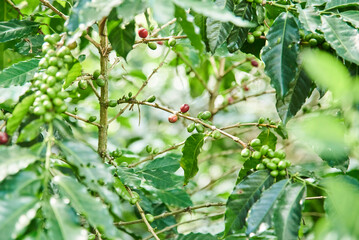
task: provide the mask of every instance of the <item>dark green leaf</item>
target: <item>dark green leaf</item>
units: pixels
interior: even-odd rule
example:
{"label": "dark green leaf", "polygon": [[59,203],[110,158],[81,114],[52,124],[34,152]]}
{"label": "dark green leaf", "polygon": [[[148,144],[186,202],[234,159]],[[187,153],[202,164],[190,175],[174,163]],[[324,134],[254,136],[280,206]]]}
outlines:
{"label": "dark green leaf", "polygon": [[42,50],[41,49],[42,45],[44,42],[44,35],[37,35],[33,36],[29,36],[28,38],[21,39],[23,40],[15,45],[15,50],[21,54],[25,55],[34,54],[40,54]]}
{"label": "dark green leaf", "polygon": [[321,25],[321,22],[319,14],[317,13],[313,7],[309,7],[304,9],[301,8],[299,4],[298,5],[298,10],[299,16],[298,16],[301,23],[305,30],[315,33],[317,28]]}
{"label": "dark green leaf", "polygon": [[356,0],[330,0],[332,1],[328,1],[328,3],[326,5],[325,9],[327,10],[335,8],[343,7],[354,6],[359,5],[359,2]]}
{"label": "dark green leaf", "polygon": [[192,206],[193,204],[191,200],[189,195],[182,189],[174,189],[172,190],[157,190],[156,193],[160,200],[167,205],[171,206],[180,207],[185,207]]}
{"label": "dark green leaf", "polygon": [[284,179],[274,184],[268,189],[264,191],[260,199],[255,203],[254,204],[249,213],[249,214],[247,222],[247,227],[246,234],[248,235],[253,232],[254,233],[258,228],[261,223],[264,222],[270,213],[277,200],[283,193],[287,184],[289,183],[289,179]]}
{"label": "dark green leaf", "polygon": [[15,239],[20,232],[27,227],[30,222],[35,216],[37,210],[40,206],[38,203],[38,199],[33,197],[22,197],[16,198],[10,200],[0,200],[0,219],[1,225],[0,223],[1,239]]}
{"label": "dark green leaf", "polygon": [[278,98],[282,98],[287,94],[291,82],[295,80],[297,69],[298,43],[300,39],[296,18],[289,12],[283,12],[276,18],[267,35],[268,45],[263,48],[262,58],[265,63],[265,72],[271,79],[271,85],[275,88]]}
{"label": "dark green leaf", "polygon": [[157,170],[169,172],[173,172],[177,171],[180,166],[179,162],[180,158],[180,155],[174,154],[168,154],[162,157],[158,158],[157,158],[151,161],[151,162],[144,166],[142,170],[144,171],[149,170]]}
{"label": "dark green leaf", "polygon": [[37,160],[37,156],[33,154],[30,150],[25,148],[21,148],[15,145],[9,147],[1,146],[0,147],[0,181],[4,180],[8,175],[12,175],[15,174],[20,170],[27,167],[30,164],[36,161]]}
{"label": "dark green leaf", "polygon": [[107,208],[102,202],[97,199],[93,197],[87,192],[87,188],[73,179],[69,177],[65,176],[56,176],[54,179],[54,183],[58,185],[61,191],[70,201],[71,206],[75,208],[76,211],[84,215],[90,224],[95,227],[101,227],[106,236],[113,238],[118,237],[118,230],[114,227],[113,222],[113,218],[109,213]]}
{"label": "dark green leaf", "polygon": [[33,59],[17,63],[7,68],[0,72],[0,87],[9,88],[7,87],[14,86],[21,86],[33,78],[33,76],[37,70],[38,66],[39,59]]}
{"label": "dark green leaf", "polygon": [[264,145],[268,145],[270,149],[271,149],[275,150],[277,141],[277,138],[268,127],[267,129],[265,129],[259,134],[257,138],[261,140],[261,144]]}
{"label": "dark green leaf", "polygon": [[240,170],[238,174],[237,181],[236,179],[236,184],[237,184],[243,180],[243,179],[249,175],[254,171],[257,164],[260,163],[260,160],[255,160],[257,159],[248,158],[243,164],[243,165]]}
{"label": "dark green leaf", "polygon": [[228,199],[226,206],[225,219],[225,228],[224,235],[226,236],[234,233],[240,230],[244,227],[246,220],[248,211],[252,206],[260,197],[261,193],[273,183],[273,179],[270,175],[268,171],[265,170],[261,171],[257,171],[245,178],[240,183],[236,185],[232,193]]}
{"label": "dark green leaf", "polygon": [[312,87],[312,82],[305,72],[305,71],[301,69],[293,85],[283,99],[277,99],[276,105],[277,111],[283,123],[286,124],[291,118],[295,116],[312,92],[313,88]]}
{"label": "dark green leaf", "polygon": [[358,29],[356,29],[350,26],[340,18],[333,16],[325,16],[321,16],[323,26],[322,24],[322,29],[325,38],[331,46],[336,52],[337,54],[345,59],[354,63],[359,64],[359,50],[354,43],[359,41],[359,33]]}
{"label": "dark green leaf", "polygon": [[359,16],[358,11],[354,10],[348,10],[350,11],[341,12],[340,15],[343,19],[343,20],[348,22],[350,23],[357,28],[359,28]]}
{"label": "dark green leaf", "polygon": [[122,21],[109,21],[108,23],[109,35],[109,39],[112,46],[118,55],[126,59],[126,58],[128,54],[132,49],[132,47],[135,42],[135,23],[136,22],[132,21],[123,28],[122,25]]}
{"label": "dark green leaf", "polygon": [[[206,29],[207,33],[207,37],[209,42],[209,46],[212,53],[214,53],[218,46],[219,46],[225,42],[231,32],[233,28],[233,24],[229,22],[223,22],[216,20],[212,18],[207,18],[207,24],[206,22],[207,27]],[[215,3],[220,9],[226,8],[228,11],[232,12],[234,7],[234,4],[232,0],[216,0]]]}
{"label": "dark green leaf", "polygon": [[178,182],[174,179],[174,175],[168,172],[160,170],[147,170],[142,172],[144,178],[154,187],[160,189],[166,189],[174,187]]}
{"label": "dark green leaf", "polygon": [[21,102],[17,104],[12,114],[12,117],[8,120],[7,125],[7,133],[10,135],[12,135],[16,130],[19,126],[22,121],[26,115],[30,107],[33,103],[35,99],[35,95],[31,95],[26,97],[21,101]]}
{"label": "dark green leaf", "polygon": [[207,17],[202,15],[203,14],[198,14],[192,11],[189,13],[195,17],[194,20],[195,25],[199,27],[200,28],[200,32],[201,38],[204,43],[206,47],[206,51],[209,51],[209,45],[207,37],[206,29],[206,25]]}
{"label": "dark green leaf", "polygon": [[15,175],[9,176],[0,184],[0,199],[6,199],[17,198],[21,196],[33,196],[37,194],[41,184],[40,180],[34,172],[30,171],[21,171]]}
{"label": "dark green leaf", "polygon": [[72,240],[76,235],[76,239],[83,240],[87,239],[87,231],[82,228],[77,214],[73,211],[69,205],[65,203],[65,200],[55,198],[51,198],[49,202],[43,202],[43,213],[46,220],[46,227],[48,231],[48,235],[50,239],[55,240]]}
{"label": "dark green leaf", "polygon": [[134,169],[130,169],[126,167],[118,167],[117,170],[118,175],[120,179],[124,184],[134,188],[136,188],[140,187],[141,183],[141,175],[137,173],[135,173]]}
{"label": "dark green leaf", "polygon": [[176,240],[218,240],[218,238],[208,233],[207,234],[201,233],[190,233],[186,235],[180,234]]}
{"label": "dark green leaf", "polygon": [[123,19],[124,22],[128,22],[134,19],[135,16],[143,12],[144,12],[147,7],[147,1],[141,0],[125,0],[127,1],[123,1],[117,8],[116,6],[116,11],[118,19]]}
{"label": "dark green leaf", "polygon": [[216,20],[224,22],[230,22],[238,26],[243,27],[252,27],[256,25],[254,24],[249,22],[239,17],[237,17],[231,12],[224,8],[222,9],[218,8],[212,1],[190,0],[173,0],[175,4],[185,9],[190,8],[194,11],[208,17],[210,17]]}
{"label": "dark green leaf", "polygon": [[189,179],[193,177],[197,174],[198,170],[198,162],[197,158],[200,152],[204,142],[204,135],[202,134],[194,134],[187,138],[184,146],[182,150],[182,157],[180,161],[180,164],[184,171],[184,177],[185,175],[184,184],[185,185],[188,183]]}
{"label": "dark green leaf", "polygon": [[80,63],[78,62],[74,64],[73,65],[69,71],[64,83],[63,86],[64,89],[68,88],[76,79],[78,77],[81,75],[82,67]]}
{"label": "dark green leaf", "polygon": [[191,42],[191,45],[196,48],[201,53],[204,49],[204,44],[203,44],[201,35],[197,32],[196,33],[195,26],[193,20],[189,20],[189,17],[193,18],[193,16],[187,14],[185,10],[177,6],[175,8],[175,15],[183,30],[184,31]]}
{"label": "dark green leaf", "polygon": [[16,39],[22,38],[28,35],[33,32],[38,28],[40,24],[39,23],[26,20],[10,20],[12,21],[4,22],[0,22],[0,42],[5,42],[10,41]]}
{"label": "dark green leaf", "polygon": [[297,239],[301,220],[301,201],[305,193],[305,185],[298,182],[287,186],[283,195],[279,198],[274,210],[273,220],[276,233],[278,240]]}
{"label": "dark green leaf", "polygon": [[22,129],[20,134],[17,140],[17,142],[28,142],[33,140],[34,139],[41,133],[42,129],[43,128],[41,128],[44,123],[43,120],[39,119],[37,119],[31,122]]}

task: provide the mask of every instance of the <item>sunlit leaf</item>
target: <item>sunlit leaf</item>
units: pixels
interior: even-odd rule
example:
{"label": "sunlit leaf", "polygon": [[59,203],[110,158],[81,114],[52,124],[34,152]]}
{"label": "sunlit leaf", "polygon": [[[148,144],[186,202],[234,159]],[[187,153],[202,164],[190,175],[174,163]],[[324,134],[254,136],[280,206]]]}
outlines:
{"label": "sunlit leaf", "polygon": [[35,31],[37,30],[40,25],[39,23],[31,21],[25,20],[19,20],[13,19],[13,20],[5,22],[0,22],[0,42],[5,42],[10,41],[16,39],[22,38],[26,36]]}
{"label": "sunlit leaf", "polygon": [[21,86],[28,82],[32,79],[34,75],[38,68],[38,65],[39,59],[33,59],[17,63],[7,68],[0,72],[0,87],[7,88],[11,86]]}
{"label": "sunlit leaf", "polygon": [[25,97],[21,102],[17,104],[12,114],[11,119],[10,117],[7,123],[7,133],[10,135],[12,135],[16,130],[17,129],[29,110],[30,107],[33,103],[35,99],[35,95],[32,95]]}

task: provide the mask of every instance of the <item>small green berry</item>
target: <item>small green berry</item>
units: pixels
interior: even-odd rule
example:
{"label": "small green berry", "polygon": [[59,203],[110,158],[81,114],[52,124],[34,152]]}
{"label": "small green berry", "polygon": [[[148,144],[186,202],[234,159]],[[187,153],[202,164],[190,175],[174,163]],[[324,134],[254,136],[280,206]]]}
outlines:
{"label": "small green berry", "polygon": [[246,158],[250,157],[251,153],[251,152],[248,148],[244,148],[241,152],[241,156],[244,158]]}
{"label": "small green berry", "polygon": [[264,164],[260,163],[258,165],[257,163],[256,169],[259,170],[264,170],[265,168]]}
{"label": "small green berry", "polygon": [[95,116],[90,116],[88,120],[89,122],[93,122],[97,120],[97,117]]}
{"label": "small green berry", "polygon": [[212,115],[211,112],[207,111],[203,112],[200,116],[200,117],[202,120],[206,120],[210,119]]}
{"label": "small green berry", "polygon": [[111,107],[116,107],[117,105],[117,101],[115,100],[110,100],[108,104],[110,108]]}
{"label": "small green berry", "polygon": [[262,159],[261,158],[262,155],[261,152],[257,151],[254,151],[252,154],[252,158],[256,160]]}
{"label": "small green berry", "polygon": [[190,133],[194,131],[195,127],[195,123],[192,123],[187,126],[187,131]]}
{"label": "small green berry", "polygon": [[247,37],[247,42],[250,44],[254,43],[255,39],[256,38],[252,35],[250,33]]}
{"label": "small green berry", "polygon": [[258,138],[254,139],[250,142],[251,147],[252,146],[253,147],[257,147],[261,145],[261,143],[260,139],[256,139]]}
{"label": "small green berry", "polygon": [[148,42],[148,47],[152,50],[156,50],[157,48],[157,44],[154,42]]}
{"label": "small green berry", "polygon": [[151,103],[155,101],[156,100],[156,96],[152,95],[148,98],[147,99],[146,101]]}
{"label": "small green berry", "polygon": [[152,147],[149,145],[147,145],[146,148],[145,148],[147,153],[151,153],[152,151]]}
{"label": "small green berry", "polygon": [[202,124],[198,123],[197,124],[196,122],[195,127],[198,133],[203,133],[204,132],[204,128]]}
{"label": "small green berry", "polygon": [[270,172],[270,175],[275,178],[276,177],[278,176],[279,172],[276,170],[274,170]]}

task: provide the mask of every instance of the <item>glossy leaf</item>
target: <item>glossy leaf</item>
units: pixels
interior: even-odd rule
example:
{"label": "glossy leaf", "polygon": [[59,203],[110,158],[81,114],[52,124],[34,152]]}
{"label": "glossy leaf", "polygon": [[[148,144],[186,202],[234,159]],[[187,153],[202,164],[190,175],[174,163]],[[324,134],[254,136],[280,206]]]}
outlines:
{"label": "glossy leaf", "polygon": [[157,196],[162,200],[160,201],[166,204],[166,205],[178,207],[185,207],[192,206],[193,204],[191,200],[189,195],[182,189],[174,189],[172,190],[160,190],[156,191]]}
{"label": "glossy leaf", "polygon": [[116,11],[118,19],[123,19],[124,22],[128,22],[134,19],[136,15],[137,15],[145,11],[145,10],[148,6],[147,5],[147,1],[141,0],[125,0],[127,1],[123,1],[117,8],[116,6]]}
{"label": "glossy leaf", "polygon": [[39,23],[31,21],[25,20],[19,20],[13,19],[13,20],[5,22],[0,22],[0,42],[5,42],[25,37],[26,36],[35,31],[37,30],[40,25]]}
{"label": "glossy leaf", "polygon": [[131,200],[131,196],[122,182],[119,178],[115,178],[115,180],[114,187],[116,191],[124,200],[129,201]]}
{"label": "glossy leaf", "polygon": [[276,105],[277,111],[283,123],[286,124],[291,118],[295,116],[312,92],[313,88],[312,86],[312,82],[305,72],[305,71],[301,69],[294,83],[294,86],[290,88],[290,89],[286,95],[283,99],[277,99]]}
{"label": "glossy leaf", "polygon": [[283,12],[276,18],[267,35],[268,45],[265,46],[262,51],[262,59],[265,64],[265,72],[271,79],[271,84],[275,89],[278,98],[283,98],[288,92],[290,87],[290,83],[294,81],[296,76],[297,68],[298,47],[297,44],[300,39],[297,23],[295,17],[289,12]]}
{"label": "glossy leaf", "polygon": [[87,231],[81,227],[80,220],[79,222],[78,216],[65,201],[66,200],[59,199],[52,197],[50,200],[43,203],[43,213],[46,220],[46,226],[48,230],[48,235],[50,239],[55,240],[70,240],[74,239],[79,240],[83,240],[87,239]]}
{"label": "glossy leaf", "polygon": [[161,189],[166,189],[171,188],[178,184],[178,183],[174,178],[174,174],[172,174],[168,172],[160,170],[147,170],[142,172],[143,177],[146,179],[149,184],[156,188]]}
{"label": "glossy leaf", "polygon": [[44,42],[44,35],[33,35],[35,36],[30,36],[24,39],[20,42],[15,45],[15,50],[21,54],[25,55],[36,54],[40,54],[42,50],[41,49],[42,45]]}
{"label": "glossy leaf", "polygon": [[200,134],[196,133],[198,134],[194,134],[187,138],[184,146],[182,150],[182,157],[180,161],[180,164],[184,171],[184,177],[185,175],[184,184],[185,185],[188,183],[189,179],[193,177],[197,174],[198,170],[198,160],[197,158],[200,152],[204,142],[204,134]]}
{"label": "glossy leaf", "polygon": [[289,180],[288,179],[284,179],[274,184],[268,189],[264,191],[260,199],[255,203],[254,204],[251,209],[247,220],[247,225],[246,234],[248,235],[253,232],[254,233],[259,227],[261,223],[265,221],[265,220],[270,214],[277,200],[284,192],[286,186],[289,182]]}
{"label": "glossy leaf", "polygon": [[41,127],[42,127],[44,123],[41,119],[37,119],[31,122],[22,129],[20,134],[17,140],[17,142],[28,142],[33,140],[34,139],[41,133],[42,129]]}
{"label": "glossy leaf", "polygon": [[354,63],[359,64],[359,48],[354,43],[359,42],[359,30],[354,28],[350,26],[340,18],[333,16],[325,16],[321,16],[322,22],[322,29],[324,36],[326,40],[336,52],[340,56],[349,61]]}
{"label": "glossy leaf", "polygon": [[134,170],[135,169],[130,169],[126,167],[118,167],[117,170],[118,175],[120,179],[124,184],[134,188],[138,188],[141,184],[142,179],[139,177],[143,176],[137,172],[136,174]]}
{"label": "glossy leaf", "polygon": [[299,4],[298,6],[299,20],[300,21],[305,30],[315,33],[317,28],[321,25],[321,22],[319,14],[317,13],[313,7],[308,7],[304,9],[301,8]]}
{"label": "glossy leaf", "polygon": [[70,201],[71,206],[78,212],[84,215],[90,224],[95,227],[101,227],[106,236],[113,238],[117,237],[118,232],[113,223],[113,218],[109,213],[107,208],[100,200],[93,197],[88,193],[86,187],[79,183],[74,179],[70,177],[64,176],[56,176],[53,181],[59,186],[61,191]]}
{"label": "glossy leaf", "polygon": [[11,86],[21,86],[23,85],[33,78],[34,75],[38,68],[39,59],[33,59],[17,63],[7,68],[0,72],[0,87],[7,88]]}
{"label": "glossy leaf", "polygon": [[257,171],[254,173],[243,179],[240,183],[236,185],[232,193],[228,199],[226,206],[225,219],[225,225],[224,236],[226,236],[235,233],[243,228],[245,224],[247,216],[248,211],[252,206],[260,197],[261,193],[273,183],[273,179],[270,175],[268,171],[264,170],[262,171]]}
{"label": "glossy leaf", "polygon": [[339,13],[340,15],[343,19],[345,21],[350,23],[357,28],[359,28],[359,16],[358,11],[352,10],[348,10],[350,11],[347,11]]}
{"label": "glossy leaf", "polygon": [[7,126],[7,132],[10,136],[11,135],[16,131],[23,119],[26,115],[29,110],[30,107],[33,103],[35,99],[35,95],[34,94],[24,98],[21,102],[17,104],[12,114],[11,118],[9,118],[9,119],[6,126]]}
{"label": "glossy leaf", "polygon": [[177,171],[180,166],[179,161],[181,156],[176,154],[168,154],[162,157],[158,158],[157,158],[153,160],[147,164],[143,167],[142,171],[151,170],[158,170],[163,171],[175,173],[173,172]]}
{"label": "glossy leaf", "polygon": [[0,199],[6,199],[17,198],[21,196],[35,196],[40,188],[41,184],[40,179],[34,172],[30,171],[21,171],[15,175],[9,176],[0,184]]}
{"label": "glossy leaf", "polygon": [[63,86],[64,89],[68,88],[76,79],[78,77],[82,74],[82,67],[80,63],[79,62],[75,62],[77,63],[73,64],[69,71],[64,83]]}
{"label": "glossy leaf", "polygon": [[359,2],[356,0],[330,0],[332,1],[328,1],[328,3],[326,5],[325,9],[327,10],[335,8],[343,7],[354,6],[359,5]]}
{"label": "glossy leaf", "polygon": [[[231,32],[233,28],[233,24],[229,22],[223,22],[216,20],[212,18],[207,18],[207,23],[206,21],[207,29],[206,27],[208,42],[209,40],[209,46],[212,53],[214,53],[217,48],[218,47],[225,42]],[[225,8],[232,12],[234,7],[234,4],[232,0],[216,0],[215,3],[218,7],[222,9]]]}
{"label": "glossy leaf", "polygon": [[279,198],[277,203],[275,207],[273,218],[274,226],[276,234],[279,240],[297,239],[301,220],[302,205],[301,201],[305,193],[305,185],[297,182],[287,186],[283,195]]}
{"label": "glossy leaf", "polygon": [[192,46],[198,50],[201,53],[204,49],[204,45],[202,41],[202,38],[198,31],[196,31],[196,27],[193,20],[191,15],[187,14],[185,10],[181,8],[176,6],[175,9],[175,15],[185,34],[186,34],[190,41]]}
{"label": "glossy leaf", "polygon": [[108,37],[112,46],[116,52],[118,56],[122,56],[125,60],[128,54],[132,49],[135,42],[135,23],[136,22],[132,21],[123,28],[122,25],[122,21],[109,21],[108,24],[109,33]]}
{"label": "glossy leaf", "polygon": [[256,137],[261,140],[261,144],[264,145],[268,145],[270,149],[271,149],[275,150],[277,142],[277,138],[272,132],[269,128],[265,129]]}
{"label": "glossy leaf", "polygon": [[84,30],[95,22],[95,21],[100,20],[104,17],[109,15],[109,14],[113,8],[118,6],[124,1],[101,0],[79,0],[72,10],[70,17],[68,20],[67,25],[68,30],[73,32],[79,28],[80,30]]}
{"label": "glossy leaf", "polygon": [[8,175],[12,175],[15,174],[20,170],[27,167],[29,165],[37,160],[37,156],[27,148],[22,148],[15,145],[7,147],[8,146],[0,146],[0,181],[4,180]]}
{"label": "glossy leaf", "polygon": [[226,9],[225,8],[221,9],[216,6],[212,1],[190,0],[173,0],[175,4],[185,9],[190,8],[194,11],[208,17],[210,17],[216,20],[224,22],[230,22],[234,24],[235,25],[242,27],[252,27],[256,25],[254,24],[249,22],[239,17],[234,16],[234,14]]}
{"label": "glossy leaf", "polygon": [[149,2],[151,9],[153,12],[153,16],[156,21],[160,24],[164,24],[168,22],[172,19],[173,19],[174,13],[174,5],[172,1],[164,0],[151,0]]}
{"label": "glossy leaf", "polygon": [[1,225],[0,223],[1,239],[15,239],[20,232],[27,227],[31,220],[35,217],[37,209],[39,208],[38,199],[33,197],[21,197],[8,200],[0,200],[0,219]]}
{"label": "glossy leaf", "polygon": [[175,239],[177,240],[218,240],[218,238],[208,233],[207,234],[201,233],[192,233],[194,232],[185,235],[181,234]]}
{"label": "glossy leaf", "polygon": [[242,180],[253,172],[257,164],[260,163],[260,160],[257,160],[252,158],[248,158],[243,164],[243,165],[240,170],[238,174],[237,181],[236,179],[236,184],[237,184],[242,181]]}

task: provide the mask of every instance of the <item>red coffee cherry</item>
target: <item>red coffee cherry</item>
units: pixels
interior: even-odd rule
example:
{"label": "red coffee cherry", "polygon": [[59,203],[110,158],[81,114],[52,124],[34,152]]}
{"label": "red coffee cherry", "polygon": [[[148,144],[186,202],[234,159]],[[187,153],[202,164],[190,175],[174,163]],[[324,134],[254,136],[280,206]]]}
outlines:
{"label": "red coffee cherry", "polygon": [[178,119],[177,115],[173,114],[174,115],[170,115],[168,118],[168,121],[171,123],[175,123]]}
{"label": "red coffee cherry", "polygon": [[251,64],[253,67],[258,67],[258,65],[259,65],[257,61],[253,60],[252,59]]}
{"label": "red coffee cherry", "polygon": [[189,108],[190,108],[188,104],[184,104],[180,107],[180,111],[183,113],[184,113],[188,112]]}
{"label": "red coffee cherry", "polygon": [[138,33],[139,37],[144,38],[146,38],[148,35],[148,31],[144,28],[140,28],[138,31]]}
{"label": "red coffee cherry", "polygon": [[9,139],[8,134],[4,132],[0,132],[0,145],[3,145],[7,143]]}
{"label": "red coffee cherry", "polygon": [[159,45],[163,45],[163,41],[157,41],[158,46]]}
{"label": "red coffee cherry", "polygon": [[244,91],[249,91],[249,87],[247,85],[243,85],[243,87],[242,87]]}

